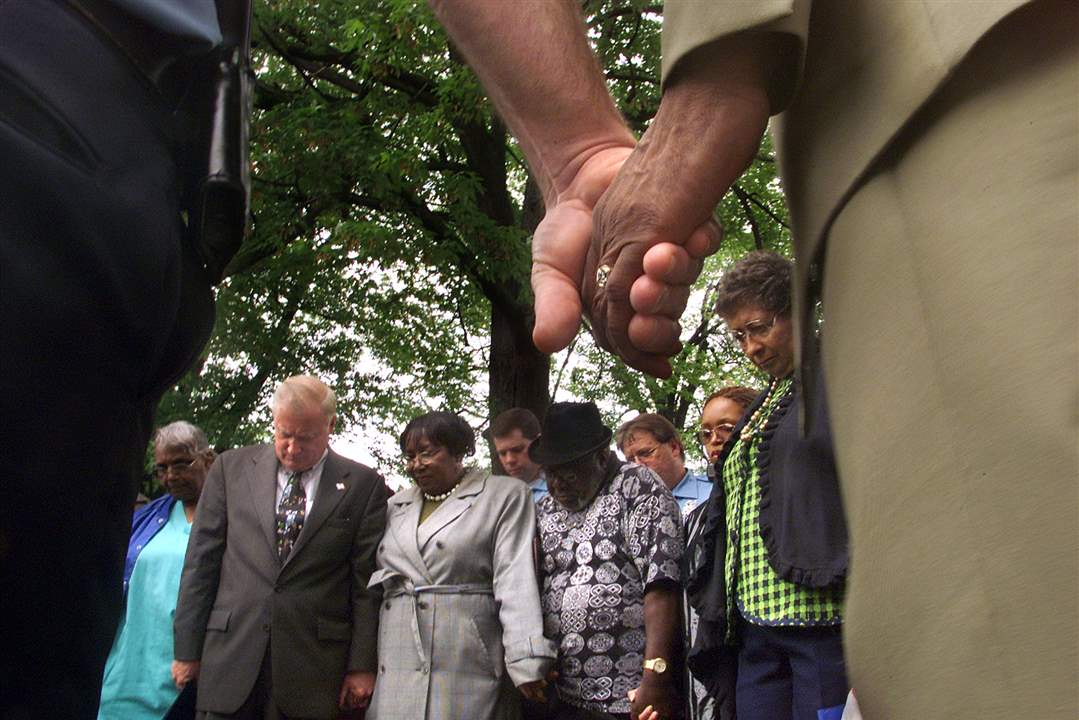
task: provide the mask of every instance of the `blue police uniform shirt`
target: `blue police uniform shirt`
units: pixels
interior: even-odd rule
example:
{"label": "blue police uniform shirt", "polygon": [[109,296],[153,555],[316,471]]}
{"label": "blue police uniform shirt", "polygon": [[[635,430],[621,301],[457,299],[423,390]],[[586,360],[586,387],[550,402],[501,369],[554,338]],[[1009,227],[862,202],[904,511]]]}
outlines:
{"label": "blue police uniform shirt", "polygon": [[700,505],[706,502],[712,491],[713,483],[705,476],[694,474],[687,470],[681,481],[672,489],[672,493],[679,505],[683,518]]}
{"label": "blue police uniform shirt", "polygon": [[538,503],[541,499],[549,494],[545,476],[542,471],[541,471],[534,480],[528,483],[530,489],[532,494],[532,498],[535,503]]}

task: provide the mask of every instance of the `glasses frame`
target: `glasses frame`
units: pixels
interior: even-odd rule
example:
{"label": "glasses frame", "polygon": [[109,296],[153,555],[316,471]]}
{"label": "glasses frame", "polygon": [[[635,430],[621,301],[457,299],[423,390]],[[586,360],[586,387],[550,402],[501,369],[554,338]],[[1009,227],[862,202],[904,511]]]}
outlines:
{"label": "glasses frame", "polygon": [[778,313],[772,315],[771,320],[766,322],[758,319],[746,323],[743,329],[729,331],[729,335],[736,344],[744,348],[749,338],[760,340],[768,336],[774,328],[779,315]]}
{"label": "glasses frame", "polygon": [[712,437],[720,430],[724,430],[729,434],[733,432],[735,425],[728,423],[722,423],[712,428],[701,428],[697,434],[699,440],[703,443],[711,442]]}
{"label": "glasses frame", "polygon": [[414,463],[418,462],[424,465],[430,464],[444,448],[440,446],[434,449],[430,448],[419,451],[414,454],[404,454],[403,461],[406,467]]}
{"label": "glasses frame", "polygon": [[168,463],[159,463],[154,465],[153,470],[154,476],[158,478],[164,478],[171,470],[178,473],[185,472],[198,462],[198,457],[190,460],[179,460]]}
{"label": "glasses frame", "polygon": [[632,462],[637,464],[641,464],[639,458],[649,459],[656,453],[663,444],[661,443],[649,448],[640,450],[631,456],[627,454],[626,459],[628,462]]}

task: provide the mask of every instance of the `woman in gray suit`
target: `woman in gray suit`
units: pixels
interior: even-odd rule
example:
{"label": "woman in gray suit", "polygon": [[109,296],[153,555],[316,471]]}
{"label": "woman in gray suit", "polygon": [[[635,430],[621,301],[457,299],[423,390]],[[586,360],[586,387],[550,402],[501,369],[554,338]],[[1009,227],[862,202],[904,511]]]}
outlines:
{"label": "woman in gray suit", "polygon": [[368,716],[369,720],[410,720],[511,719],[519,715],[519,698],[514,685],[528,698],[542,699],[544,679],[555,658],[556,646],[544,637],[534,559],[535,511],[527,485],[518,480],[464,467],[464,458],[475,451],[474,435],[467,422],[452,413],[432,412],[412,419],[399,438],[409,476],[417,483],[390,498],[386,532],[377,553],[377,568],[369,584],[383,586],[384,600],[380,614],[378,676]]}

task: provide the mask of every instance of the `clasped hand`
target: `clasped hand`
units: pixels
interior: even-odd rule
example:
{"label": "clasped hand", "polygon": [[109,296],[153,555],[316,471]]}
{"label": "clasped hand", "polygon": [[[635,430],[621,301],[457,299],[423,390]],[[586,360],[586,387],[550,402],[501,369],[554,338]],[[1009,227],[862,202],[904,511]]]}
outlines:
{"label": "clasped hand", "polygon": [[[652,143],[647,134],[636,148],[618,147],[598,151],[585,162],[537,228],[533,242],[532,286],[536,297],[535,345],[544,352],[556,352],[569,344],[577,332],[582,314],[588,316],[596,343],[622,358],[630,366],[660,378],[671,375],[670,357],[681,351],[679,320],[706,257],[718,248],[722,232],[711,216],[711,204],[680,196],[694,190],[676,182],[669,164],[677,159],[653,159]],[[685,214],[685,207],[697,206],[696,212]]]}
{"label": "clasped hand", "polygon": [[672,720],[683,717],[682,709],[679,704],[677,695],[669,679],[660,679],[653,675],[646,673],[639,687],[628,692],[627,694],[631,704],[630,717],[639,720]]}

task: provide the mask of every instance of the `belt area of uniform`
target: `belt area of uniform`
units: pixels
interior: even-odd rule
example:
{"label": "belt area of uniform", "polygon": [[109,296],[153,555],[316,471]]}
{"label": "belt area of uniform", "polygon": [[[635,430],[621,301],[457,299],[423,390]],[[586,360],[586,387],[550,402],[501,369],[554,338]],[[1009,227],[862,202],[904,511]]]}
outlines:
{"label": "belt area of uniform", "polygon": [[144,78],[161,96],[170,107],[175,107],[187,91],[194,69],[194,59],[187,57],[176,39],[119,9],[109,0],[68,0],[69,5],[88,20],[105,38],[121,51]]}

